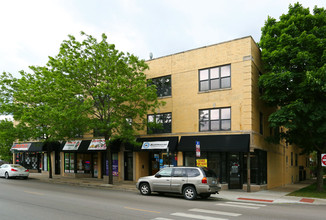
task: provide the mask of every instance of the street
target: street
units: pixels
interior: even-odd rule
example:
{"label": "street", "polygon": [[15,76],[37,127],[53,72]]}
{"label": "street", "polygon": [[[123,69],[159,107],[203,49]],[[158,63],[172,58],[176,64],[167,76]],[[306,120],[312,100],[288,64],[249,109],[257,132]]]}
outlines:
{"label": "street", "polygon": [[71,220],[96,219],[154,219],[158,220],[179,219],[207,219],[211,220],[226,219],[299,219],[305,220],[310,219],[320,220],[325,212],[325,206],[321,205],[301,204],[274,204],[235,202],[217,198],[211,198],[207,200],[200,199],[193,201],[185,201],[182,196],[176,195],[167,195],[161,196],[154,194],[151,196],[142,196],[137,192],[125,192],[123,191],[83,187],[59,184],[44,183],[34,179],[23,180],[21,179],[10,179],[8,180],[1,178],[0,183],[1,188],[0,193],[0,220],[19,219],[33,220],[44,219],[67,219]]}

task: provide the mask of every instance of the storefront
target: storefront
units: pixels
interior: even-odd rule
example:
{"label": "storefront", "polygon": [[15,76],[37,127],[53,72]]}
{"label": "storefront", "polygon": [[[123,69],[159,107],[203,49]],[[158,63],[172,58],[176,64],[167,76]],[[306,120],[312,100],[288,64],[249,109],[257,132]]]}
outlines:
{"label": "storefront", "polygon": [[[183,156],[183,166],[206,166],[215,171],[218,176],[221,183],[224,184],[228,184],[228,189],[242,189],[244,183],[246,183],[247,171],[247,156],[249,151],[250,135],[248,134],[240,134],[236,135],[214,135],[192,136],[182,136],[179,144],[178,151],[182,152]],[[251,161],[251,177],[254,181],[250,182],[257,184],[266,184],[267,175],[267,161],[266,152],[260,150],[256,150],[250,153]]]}
{"label": "storefront", "polygon": [[177,154],[176,154],[178,142],[178,137],[154,137],[152,138],[138,138],[137,141],[141,143],[141,147],[137,150],[145,154],[144,161],[148,168],[148,175],[153,175],[162,168],[168,166],[177,166]]}
{"label": "storefront", "polygon": [[[64,175],[69,176],[82,177],[86,177],[103,178],[104,175],[108,176],[108,170],[107,149],[104,139],[94,139],[90,140],[73,140],[65,142],[64,146],[62,150],[64,157]],[[118,153],[115,148],[111,148],[112,154],[112,160],[113,176],[118,176]]]}

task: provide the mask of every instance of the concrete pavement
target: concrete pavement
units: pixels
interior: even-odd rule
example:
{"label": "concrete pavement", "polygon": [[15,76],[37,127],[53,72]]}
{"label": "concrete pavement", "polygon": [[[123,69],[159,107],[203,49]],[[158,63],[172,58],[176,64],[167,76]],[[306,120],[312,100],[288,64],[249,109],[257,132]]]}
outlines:
{"label": "concrete pavement", "polygon": [[[291,196],[287,196],[287,194],[305,187],[313,183],[315,180],[307,180],[299,183],[291,184],[275,188],[268,190],[264,190],[256,192],[251,192],[249,193],[242,190],[223,190],[218,194],[212,196],[212,197],[221,199],[225,200],[229,200],[243,202],[275,203],[281,204],[284,203],[297,203],[319,205],[326,205],[326,199],[311,198],[307,198]],[[44,173],[30,173],[30,179],[35,179],[44,182],[52,183],[57,184],[65,184],[82,186],[87,187],[103,188],[107,189],[127,191],[138,191],[135,186],[135,182],[131,181],[114,182],[114,184],[109,184],[105,183],[102,179],[92,178],[80,178],[64,177],[57,175],[53,175],[53,179],[49,179],[48,174]]]}

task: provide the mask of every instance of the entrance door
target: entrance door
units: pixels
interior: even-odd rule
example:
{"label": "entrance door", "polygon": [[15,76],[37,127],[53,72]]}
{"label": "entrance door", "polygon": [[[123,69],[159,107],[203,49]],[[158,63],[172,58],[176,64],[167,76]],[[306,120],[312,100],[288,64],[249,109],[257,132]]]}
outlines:
{"label": "entrance door", "polygon": [[133,152],[124,152],[124,180],[133,180]]}
{"label": "entrance door", "polygon": [[229,189],[240,189],[242,188],[241,183],[241,173],[240,158],[239,154],[230,154],[229,159],[229,169],[230,173],[229,182]]}
{"label": "entrance door", "polygon": [[56,151],[55,152],[55,173],[56,175],[60,174],[60,152]]}

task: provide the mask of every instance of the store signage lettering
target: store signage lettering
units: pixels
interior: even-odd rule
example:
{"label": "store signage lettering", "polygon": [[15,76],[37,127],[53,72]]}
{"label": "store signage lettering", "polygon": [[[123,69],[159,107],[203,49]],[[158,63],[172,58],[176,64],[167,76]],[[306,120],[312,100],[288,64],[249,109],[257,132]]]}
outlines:
{"label": "store signage lettering", "polygon": [[105,141],[105,139],[93,139],[91,142],[89,148],[88,146],[88,150],[105,150],[107,149]]}
{"label": "store signage lettering", "polygon": [[196,162],[197,167],[207,167],[207,159],[197,159]]}
{"label": "store signage lettering", "polygon": [[154,141],[152,142],[143,142],[142,148],[140,149],[167,149],[168,147],[169,141]]}
{"label": "store signage lettering", "polygon": [[11,149],[12,150],[23,151],[27,151],[31,145],[31,143],[25,143],[21,144],[14,144]]}
{"label": "store signage lettering", "polygon": [[82,141],[80,140],[77,140],[73,141],[67,141],[64,146],[63,150],[78,150],[79,147]]}

